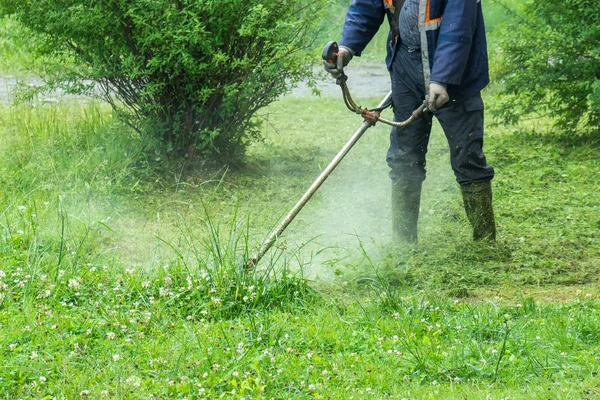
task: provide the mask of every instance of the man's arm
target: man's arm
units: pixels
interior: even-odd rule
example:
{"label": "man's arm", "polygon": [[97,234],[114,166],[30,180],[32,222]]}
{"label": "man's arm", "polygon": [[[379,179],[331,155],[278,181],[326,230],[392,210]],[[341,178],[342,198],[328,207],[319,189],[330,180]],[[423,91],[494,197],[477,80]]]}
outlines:
{"label": "man's arm", "polygon": [[354,0],[347,13],[343,29],[342,37],[339,44],[352,50],[358,57],[370,41],[377,32],[385,17],[385,9],[381,0]]}
{"label": "man's arm", "polygon": [[446,84],[460,85],[467,63],[477,23],[478,4],[477,0],[448,0],[441,23],[430,79],[435,82]]}

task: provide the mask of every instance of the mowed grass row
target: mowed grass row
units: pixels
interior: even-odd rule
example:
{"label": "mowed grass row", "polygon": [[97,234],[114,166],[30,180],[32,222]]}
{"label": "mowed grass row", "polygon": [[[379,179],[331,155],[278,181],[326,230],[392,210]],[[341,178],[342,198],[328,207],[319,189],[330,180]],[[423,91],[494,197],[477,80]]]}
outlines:
{"label": "mowed grass row", "polygon": [[[223,169],[202,167],[182,161],[173,161],[114,120],[105,106],[93,103],[4,107],[0,112],[0,225],[0,392],[4,398],[247,398],[483,398],[564,399],[598,398],[599,312],[597,281],[599,253],[598,143],[594,136],[532,133],[526,128],[490,128],[486,146],[498,173],[494,183],[500,239],[496,245],[472,244],[449,167],[442,133],[435,130],[429,154],[429,178],[425,191],[420,245],[413,249],[396,248],[383,240],[368,248],[369,237],[361,237],[345,245],[359,254],[356,258],[331,259],[325,264],[339,276],[333,281],[306,281],[298,267],[308,267],[301,239],[321,233],[310,219],[328,204],[325,187],[295,223],[288,246],[276,249],[253,274],[240,268],[248,254],[299,196],[359,124],[337,99],[288,99],[266,109],[265,140],[250,147],[246,164]],[[346,180],[335,180],[350,171],[356,180],[385,169],[386,127],[373,128],[326,185],[336,188],[334,199],[348,195]],[[352,200],[373,194],[374,175]],[[339,116],[335,131],[329,128],[332,115]],[[318,238],[326,246],[331,238]]]}

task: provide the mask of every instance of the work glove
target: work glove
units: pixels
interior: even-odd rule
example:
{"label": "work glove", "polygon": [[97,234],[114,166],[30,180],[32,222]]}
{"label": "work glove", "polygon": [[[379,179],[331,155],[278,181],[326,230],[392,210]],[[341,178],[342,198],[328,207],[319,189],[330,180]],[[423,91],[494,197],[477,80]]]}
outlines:
{"label": "work glove", "polygon": [[435,82],[431,82],[429,86],[428,94],[427,99],[427,109],[431,112],[435,112],[446,103],[449,101],[449,98],[445,85]]}
{"label": "work glove", "polygon": [[337,79],[341,77],[343,72],[343,68],[347,66],[350,61],[353,57],[354,51],[347,47],[343,46],[339,46],[339,50],[337,59],[337,63],[331,64],[324,60],[324,67],[325,71],[329,73],[333,78]]}

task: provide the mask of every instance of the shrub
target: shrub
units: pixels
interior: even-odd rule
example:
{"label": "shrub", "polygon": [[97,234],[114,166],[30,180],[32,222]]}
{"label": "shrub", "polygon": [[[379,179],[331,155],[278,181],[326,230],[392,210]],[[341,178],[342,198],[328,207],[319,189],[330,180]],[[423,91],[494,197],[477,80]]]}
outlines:
{"label": "shrub", "polygon": [[511,11],[516,15],[497,34],[500,50],[495,65],[494,77],[503,83],[501,101],[495,112],[506,121],[513,122],[528,114],[553,116],[561,129],[600,129],[600,51],[598,45],[600,41],[600,10],[596,0],[557,0],[549,2],[530,1]]}
{"label": "shrub", "polygon": [[239,153],[249,141],[258,137],[258,123],[254,117],[256,112],[276,99],[296,82],[312,75],[306,52],[323,0],[60,0],[30,1],[0,0],[0,14],[10,14],[40,38],[35,50],[41,55],[51,55],[64,62],[59,68],[46,68],[47,84],[42,90],[58,87],[71,93],[93,94],[110,103],[118,113],[139,132],[150,132],[159,136],[169,150],[205,155],[211,152],[228,158]]}

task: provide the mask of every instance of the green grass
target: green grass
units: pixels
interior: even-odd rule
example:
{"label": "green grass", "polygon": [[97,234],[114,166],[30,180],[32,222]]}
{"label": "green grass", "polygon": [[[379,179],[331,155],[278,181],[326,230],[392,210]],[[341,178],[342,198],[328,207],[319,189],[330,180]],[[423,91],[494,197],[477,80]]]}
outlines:
{"label": "green grass", "polygon": [[[224,170],[201,169],[183,162],[166,161],[145,142],[114,121],[106,107],[96,104],[2,108],[1,115],[2,235],[0,239],[0,336],[0,392],[7,398],[81,397],[140,398],[204,397],[209,398],[520,398],[561,399],[597,398],[600,307],[597,300],[599,199],[595,177],[599,170],[597,139],[531,131],[525,128],[488,128],[488,156],[499,172],[494,182],[500,241],[495,245],[472,244],[448,162],[443,136],[436,126],[430,150],[418,247],[398,250],[389,241],[386,167],[383,159],[388,128],[377,126],[366,135],[285,234],[287,244],[268,257],[255,274],[243,273],[242,262],[299,196],[360,123],[335,99],[288,99],[278,102],[265,110],[265,139],[249,148],[247,163]],[[333,115],[337,120],[336,130],[324,129]]]}

